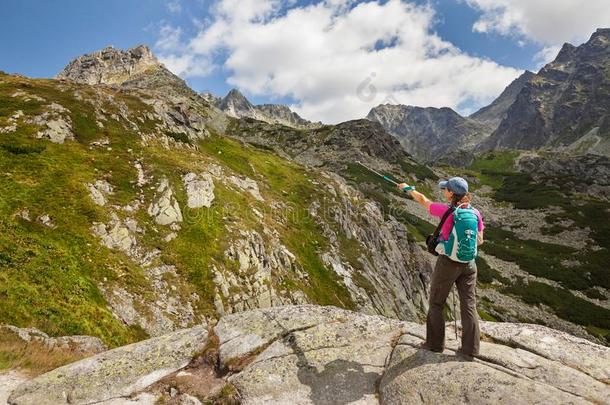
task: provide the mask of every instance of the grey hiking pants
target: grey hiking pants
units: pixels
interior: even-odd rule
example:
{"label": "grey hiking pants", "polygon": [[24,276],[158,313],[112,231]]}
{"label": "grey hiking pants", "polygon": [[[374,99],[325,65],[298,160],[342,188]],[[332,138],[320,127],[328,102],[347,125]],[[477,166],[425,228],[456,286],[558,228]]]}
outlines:
{"label": "grey hiking pants", "polygon": [[454,282],[457,286],[460,301],[461,313],[462,335],[461,345],[463,354],[474,355],[479,353],[480,334],[476,306],[476,282],[477,270],[475,262],[465,263],[456,262],[443,255],[439,255],[431,279],[431,283],[429,309],[427,317],[427,326],[426,345],[430,350],[439,351],[444,350],[445,336],[445,322],[443,314],[443,308]]}

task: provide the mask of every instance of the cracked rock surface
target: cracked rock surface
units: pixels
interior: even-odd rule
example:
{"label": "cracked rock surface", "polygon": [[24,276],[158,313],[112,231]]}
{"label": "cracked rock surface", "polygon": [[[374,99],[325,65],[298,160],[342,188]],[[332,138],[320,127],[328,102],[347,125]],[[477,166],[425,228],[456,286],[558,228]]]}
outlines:
{"label": "cracked rock surface", "polygon": [[[481,322],[483,337],[479,355],[472,360],[456,354],[459,343],[449,323],[444,353],[430,352],[419,347],[425,335],[425,325],[349,311],[330,306],[296,305],[258,309],[224,316],[209,333],[199,326],[109,351],[55,370],[19,385],[10,396],[8,404],[27,404],[158,403],[162,399],[154,384],[173,373],[177,376],[197,372],[192,359],[207,347],[202,356],[214,356],[216,379],[234,389],[241,404],[405,404],[438,403],[514,404],[529,403],[610,403],[610,349],[543,326],[527,324]],[[180,398],[192,398],[189,392],[179,391]],[[205,403],[213,403],[212,398],[200,398]]]}
{"label": "cracked rock surface", "polygon": [[[481,322],[481,328],[493,342],[482,341],[480,356],[471,362],[455,353],[459,345],[452,332],[448,333],[445,353],[434,353],[418,348],[426,333],[423,325],[356,313],[335,308],[303,305],[258,310],[225,316],[214,329],[220,341],[220,363],[234,372],[228,379],[239,391],[244,404],[340,404],[477,403],[607,403],[610,399],[608,374],[610,370],[610,349],[570,335],[537,325]],[[591,365],[590,358],[598,361]]]}

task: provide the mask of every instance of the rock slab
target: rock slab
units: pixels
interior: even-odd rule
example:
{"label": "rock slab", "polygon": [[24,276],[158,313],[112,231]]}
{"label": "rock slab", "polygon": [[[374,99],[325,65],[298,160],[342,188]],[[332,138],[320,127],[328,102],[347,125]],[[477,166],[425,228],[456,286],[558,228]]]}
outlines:
{"label": "rock slab", "polygon": [[92,357],[64,366],[25,382],[17,387],[9,397],[8,403],[12,405],[90,404],[128,396],[143,389],[164,377],[186,366],[197,352],[202,351],[207,342],[207,330],[202,326],[197,326],[107,351]]}
{"label": "rock slab", "polygon": [[459,345],[451,332],[447,334],[446,350],[442,353],[433,353],[419,347],[426,334],[422,325],[352,312],[336,308],[311,305],[300,305],[262,309],[228,315],[222,318],[214,329],[219,341],[220,364],[232,373],[228,379],[238,391],[244,404],[395,404],[444,403],[568,403],[572,404],[610,403],[610,388],[606,378],[610,361],[610,349],[540,325],[481,322],[481,329],[487,336],[481,344],[481,353],[476,359],[468,359],[455,352]]}

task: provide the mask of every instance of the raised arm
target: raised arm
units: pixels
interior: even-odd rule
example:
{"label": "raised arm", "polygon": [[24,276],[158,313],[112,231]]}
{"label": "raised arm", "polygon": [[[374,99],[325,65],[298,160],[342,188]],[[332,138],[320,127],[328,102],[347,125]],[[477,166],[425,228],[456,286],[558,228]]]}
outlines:
{"label": "raised arm", "polygon": [[[419,192],[415,190],[411,190],[409,191],[408,191],[415,201],[416,201],[427,209],[429,209],[429,207],[432,203],[432,201],[426,197],[426,196]],[[402,190],[404,187],[409,186],[405,183],[400,183],[397,187]]]}

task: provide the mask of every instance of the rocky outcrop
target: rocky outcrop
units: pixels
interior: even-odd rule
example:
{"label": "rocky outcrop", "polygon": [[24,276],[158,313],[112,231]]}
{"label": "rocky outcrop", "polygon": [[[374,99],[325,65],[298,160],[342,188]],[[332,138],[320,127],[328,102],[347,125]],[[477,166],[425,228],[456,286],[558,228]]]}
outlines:
{"label": "rocky outcrop", "polygon": [[137,47],[126,50],[117,49],[110,47],[85,55],[79,57],[74,60],[59,73],[56,78],[70,80],[91,85],[100,84],[119,85],[149,70],[156,69],[162,66],[147,46],[142,45]]}
{"label": "rocky outcrop", "polygon": [[175,223],[182,222],[183,218],[179,205],[173,195],[173,192],[168,181],[165,177],[161,181],[157,189],[157,197],[150,205],[148,209],[148,214],[153,217],[156,223],[162,225],[170,225]]}
{"label": "rocky outcrop", "polygon": [[113,214],[111,220],[108,224],[98,223],[93,223],[92,230],[95,235],[101,238],[102,244],[110,249],[116,249],[126,253],[129,257],[136,258],[141,258],[141,253],[137,246],[136,233],[138,230],[137,222],[132,219],[121,220],[116,214]]}
{"label": "rocky outcrop", "polygon": [[107,197],[113,193],[113,187],[107,181],[103,180],[98,180],[92,184],[87,184],[91,199],[93,200],[93,202],[100,206],[106,205],[107,201]]}
{"label": "rocky outcrop", "polygon": [[[221,364],[230,366],[230,360],[236,356],[242,357],[249,352],[239,353],[246,347],[262,350],[241,372],[228,378],[242,395],[244,404],[265,403],[320,404],[343,403],[377,403],[377,384],[383,373],[386,360],[391,355],[393,342],[401,333],[400,323],[380,317],[372,317],[339,311],[303,307],[256,313],[260,319],[254,324],[243,320],[246,326],[257,328],[253,330],[225,326],[234,322],[230,318],[215,329],[220,339]],[[238,335],[227,343],[225,329],[232,335],[236,330],[250,333]],[[257,325],[263,318],[269,327],[264,332]],[[240,343],[245,345],[234,349]]]}
{"label": "rocky outcrop", "polygon": [[290,109],[288,106],[280,104],[261,104],[254,107],[260,112],[271,119],[266,122],[276,123],[297,128],[313,128],[322,126],[321,122],[316,123],[306,120]]}
{"label": "rocky outcrop", "polygon": [[568,154],[527,152],[522,154],[516,161],[517,170],[530,174],[538,182],[553,182],[562,190],[568,190],[590,195],[597,198],[601,197],[610,198],[610,158],[604,156],[589,154],[573,156]]}
{"label": "rocky outcrop", "polygon": [[48,405],[71,404],[89,404],[128,396],[143,389],[164,377],[186,366],[195,354],[203,350],[207,341],[207,332],[204,327],[198,326],[193,328],[179,331],[166,335],[108,351],[93,357],[64,366],[19,385],[11,394],[8,401],[10,405],[31,404]]}
{"label": "rocky outcrop", "polygon": [[[449,332],[444,353],[434,353],[420,348],[426,330],[423,325],[327,307],[301,305],[269,308],[232,314],[222,317],[208,337],[202,327],[196,327],[110,351],[55,370],[19,385],[10,396],[9,404],[35,403],[40,404],[89,404],[112,399],[124,401],[160,400],[159,390],[150,384],[187,365],[194,354],[210,342],[203,357],[215,357],[216,379],[223,379],[227,391],[235,390],[241,404],[328,404],[347,403],[370,404],[472,403],[572,403],[576,404],[607,403],[610,399],[610,349],[542,326],[520,324],[481,322],[483,337],[479,354],[474,360],[457,354],[458,343]],[[173,375],[190,375],[207,364],[201,362]],[[191,399],[190,393],[181,385],[180,398]]]}
{"label": "rocky outcrop", "polygon": [[307,273],[297,262],[296,258],[271,230],[265,229],[267,239],[255,231],[239,231],[239,237],[225,252],[225,256],[237,264],[232,272],[225,269],[214,269],[215,276],[214,281],[217,286],[215,304],[217,313],[222,314],[258,308],[264,308],[280,305],[304,303],[310,302],[302,291],[289,291],[277,287],[275,281],[284,277],[292,277],[303,281],[308,277]]}
{"label": "rocky outcrop", "polygon": [[264,201],[264,199],[260,193],[258,185],[255,180],[245,177],[229,176],[228,179],[232,184],[242,191],[249,193],[254,198],[259,201]]}
{"label": "rocky outcrop", "polygon": [[[376,314],[408,320],[420,320],[427,310],[428,300],[427,288],[431,271],[430,265],[421,248],[408,239],[408,232],[404,225],[391,216],[384,218],[384,214],[378,205],[363,198],[357,190],[347,184],[340,176],[326,172],[328,189],[336,196],[338,204],[322,207],[315,204],[310,207],[310,213],[323,229],[330,242],[330,250],[322,255],[323,261],[339,275],[359,306],[361,311],[371,314]],[[340,238],[346,244],[360,247],[361,254],[356,257],[345,257],[344,248],[342,253]],[[322,220],[324,216],[330,216],[338,226],[334,229]]]}
{"label": "rocky outcrop", "polygon": [[5,120],[4,123],[7,126],[0,126],[0,134],[5,133],[11,133],[17,130],[19,121],[24,115],[23,111],[21,110],[17,110],[16,112]]}
{"label": "rocky outcrop", "polygon": [[607,74],[610,63],[610,29],[604,28],[596,31],[587,42],[577,47],[568,44],[564,45],[554,61],[546,65],[525,84],[508,110],[505,117],[492,135],[481,145],[481,149],[516,148],[514,149],[563,148],[581,153],[588,152],[610,156],[610,116],[608,112],[610,107],[610,79]]}
{"label": "rocky outcrop", "polygon": [[405,149],[408,152],[421,161],[432,161],[449,152],[460,149],[468,150],[472,149],[493,131],[486,123],[462,117],[456,112],[449,108],[436,108],[430,107],[426,108],[401,105],[391,105],[387,104],[375,107],[367,114],[367,119],[380,123],[384,129],[397,138]]}
{"label": "rocky outcrop", "polygon": [[214,185],[212,177],[210,173],[204,173],[200,175],[191,172],[184,175],[183,178],[184,186],[186,190],[188,199],[187,206],[190,208],[210,207],[215,197],[214,194]]}
{"label": "rocky outcrop", "polygon": [[36,135],[37,138],[42,139],[47,139],[52,142],[62,144],[67,140],[74,140],[74,135],[72,131],[72,122],[68,114],[68,110],[56,103],[51,103],[43,113],[34,117],[28,121],[29,123],[40,126],[41,128]]}
{"label": "rocky outcrop", "polygon": [[[590,403],[608,401],[610,391],[604,381],[608,378],[610,349],[547,328],[523,324],[499,324],[482,322],[482,328],[496,343],[482,341],[481,354],[474,362],[454,354],[458,345],[450,333],[444,353],[432,353],[418,347],[425,333],[422,325],[354,313],[326,307],[301,306],[261,310],[227,316],[214,328],[220,342],[220,362],[226,367],[238,372],[240,363],[244,369],[229,378],[241,394],[244,404],[259,403],[278,404],[288,402],[297,404],[328,403],[390,403],[394,404],[440,402],[516,403],[534,402],[541,397],[550,402]],[[521,350],[500,343],[507,337],[526,336],[520,339]],[[576,350],[573,360],[582,354],[584,361],[577,364],[566,357],[572,350]],[[601,371],[588,364],[588,358],[597,358]],[[245,368],[240,359],[248,359]]]}
{"label": "rocky outcrop", "polygon": [[[141,45],[127,50],[122,50],[109,47],[79,57],[68,64],[55,78],[90,85],[99,85],[120,86],[124,88],[143,92],[138,93],[138,98],[152,106],[155,115],[147,115],[149,119],[158,119],[157,129],[163,134],[185,134],[191,139],[205,138],[209,135],[208,127],[222,133],[228,123],[227,116],[211,105],[201,96],[188,87],[184,80],[173,74],[155,57],[147,46]],[[131,123],[132,128],[137,128],[137,123],[129,119],[127,105],[120,109],[120,117]],[[103,125],[106,113],[96,108],[98,126]]]}
{"label": "rocky outcrop", "polygon": [[587,340],[540,325],[528,325],[524,327],[514,323],[504,323],[484,322],[481,327],[482,332],[496,342],[542,356],[552,361],[558,362],[581,372],[601,382],[610,383],[610,364],[608,360],[609,348],[594,344]]}
{"label": "rocky outcrop", "polygon": [[389,162],[396,162],[410,159],[410,155],[402,148],[398,140],[388,133],[379,123],[364,119],[349,121],[332,126],[325,126],[305,132],[276,125],[270,125],[254,120],[243,119],[232,126],[232,132],[236,137],[256,145],[262,145],[272,149],[282,156],[294,160],[303,165],[315,167],[324,167],[334,170],[342,169],[347,164],[361,160],[366,161],[373,159],[387,166]]}
{"label": "rocky outcrop", "polygon": [[11,370],[7,371],[0,372],[0,404],[4,405],[8,403],[8,398],[12,391],[16,388],[21,384],[29,379],[26,375],[18,371]]}
{"label": "rocky outcrop", "polygon": [[62,350],[67,350],[79,354],[96,354],[107,350],[106,346],[98,337],[79,335],[55,337],[51,337],[47,334],[35,328],[20,328],[10,325],[0,325],[0,333],[10,335],[20,340],[25,343],[36,342],[51,350],[57,349]]}

